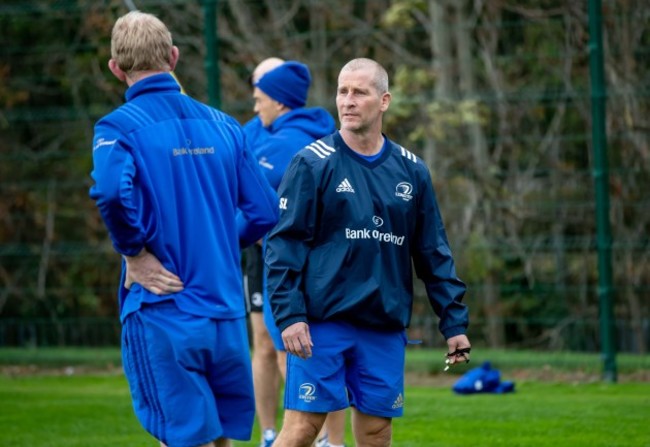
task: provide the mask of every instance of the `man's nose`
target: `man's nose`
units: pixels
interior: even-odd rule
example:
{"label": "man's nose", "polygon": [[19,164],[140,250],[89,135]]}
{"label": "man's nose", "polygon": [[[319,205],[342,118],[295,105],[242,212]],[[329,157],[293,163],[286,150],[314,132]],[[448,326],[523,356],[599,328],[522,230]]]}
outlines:
{"label": "man's nose", "polygon": [[349,107],[354,105],[354,103],[353,98],[351,94],[345,94],[347,95],[343,95],[343,99],[342,102],[344,106]]}

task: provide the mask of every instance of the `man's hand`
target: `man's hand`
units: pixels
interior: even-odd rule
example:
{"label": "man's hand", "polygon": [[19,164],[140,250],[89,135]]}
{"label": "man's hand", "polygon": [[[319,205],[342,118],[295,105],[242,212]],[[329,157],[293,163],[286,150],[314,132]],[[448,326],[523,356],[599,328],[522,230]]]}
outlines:
{"label": "man's hand", "polygon": [[450,338],[447,340],[448,348],[448,352],[446,360],[447,366],[448,368],[451,365],[461,362],[469,362],[470,356],[469,349],[472,347],[466,335],[462,334]]}
{"label": "man's hand", "polygon": [[312,347],[313,345],[310,334],[309,327],[305,322],[298,322],[287,327],[282,333],[282,337],[285,349],[289,353],[293,354],[303,359],[309,359],[312,355]]}
{"label": "man's hand", "polygon": [[144,248],[137,256],[124,256],[126,263],[126,267],[125,288],[130,289],[133,283],[138,283],[147,290],[157,295],[165,295],[182,291],[184,286],[181,280],[178,276],[167,270],[157,258]]}

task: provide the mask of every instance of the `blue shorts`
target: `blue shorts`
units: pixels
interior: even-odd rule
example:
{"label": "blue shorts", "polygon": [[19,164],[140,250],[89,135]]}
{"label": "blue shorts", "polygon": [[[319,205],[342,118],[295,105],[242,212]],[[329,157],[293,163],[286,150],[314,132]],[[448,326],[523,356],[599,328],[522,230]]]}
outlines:
{"label": "blue shorts", "polygon": [[279,328],[276,325],[272,313],[271,307],[269,301],[268,296],[265,292],[263,303],[263,317],[265,325],[276,350],[279,351],[285,351],[284,344]]}
{"label": "blue shorts", "polygon": [[146,305],[126,318],[123,325],[122,342],[123,365],[131,392],[135,413],[142,425],[150,434],[170,447],[190,447],[208,443],[218,438],[250,440],[255,412],[252,374],[245,318],[230,320],[215,320],[188,314],[179,310],[173,302],[166,301],[161,303]]}
{"label": "blue shorts", "polygon": [[310,322],[309,326],[313,345],[311,359],[304,360],[292,354],[288,354],[285,393],[285,408],[299,411],[321,413],[336,411],[351,406],[365,414],[390,418],[402,416],[404,400],[404,377],[406,334],[404,330],[387,332],[357,327],[345,322]]}

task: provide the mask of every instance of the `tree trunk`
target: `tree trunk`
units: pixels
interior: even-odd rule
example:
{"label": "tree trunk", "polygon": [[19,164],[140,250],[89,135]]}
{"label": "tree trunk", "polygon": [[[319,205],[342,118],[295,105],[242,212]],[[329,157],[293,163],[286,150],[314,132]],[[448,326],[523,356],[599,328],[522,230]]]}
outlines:
{"label": "tree trunk", "polygon": [[499,286],[498,277],[494,274],[490,274],[485,278],[484,289],[484,296],[482,297],[484,302],[484,310],[486,318],[486,338],[489,347],[495,349],[505,347],[505,330],[504,321],[501,309],[499,297]]}
{"label": "tree trunk", "polygon": [[[434,100],[443,103],[450,101],[453,96],[452,55],[452,48],[451,29],[449,26],[451,19],[445,4],[444,0],[428,0],[431,25],[431,31],[429,34],[433,56],[431,63],[435,78]],[[441,142],[430,139],[425,144],[424,160],[433,171],[437,164],[436,157],[436,153]]]}

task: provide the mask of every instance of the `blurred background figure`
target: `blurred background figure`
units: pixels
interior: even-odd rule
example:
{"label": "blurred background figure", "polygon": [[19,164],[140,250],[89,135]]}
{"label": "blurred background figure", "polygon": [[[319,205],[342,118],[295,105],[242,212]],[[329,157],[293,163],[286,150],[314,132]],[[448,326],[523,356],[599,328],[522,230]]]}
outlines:
{"label": "blurred background figure", "polygon": [[[264,323],[262,312],[264,290],[262,244],[261,240],[243,250],[244,266],[245,295],[252,335],[252,364],[256,411],[262,435],[260,447],[270,447],[275,439],[276,431],[276,422],[278,411],[281,374],[275,348]],[[254,154],[257,147],[271,134],[264,127],[257,113],[252,119],[243,125],[249,147]],[[282,64],[285,61],[275,56],[264,60],[257,65],[250,78],[251,87],[268,71]]]}
{"label": "blurred background figure", "polygon": [[[307,66],[297,61],[283,61],[278,58],[269,58],[261,62],[254,71],[251,80],[253,87],[254,110],[257,115],[244,125],[251,149],[272,187],[277,188],[292,157],[301,149],[316,140],[332,132],[335,128],[334,118],[322,107],[305,107],[311,82],[311,75]],[[248,279],[251,324],[253,332],[253,372],[256,389],[256,407],[262,433],[261,447],[269,447],[275,438],[275,425],[279,401],[279,382],[277,374],[284,380],[286,368],[286,353],[279,333],[272,318],[264,292],[260,294],[250,292],[260,288],[260,281],[252,278],[263,277],[263,250],[257,245],[247,249],[245,266]],[[331,415],[322,435],[321,446],[343,445],[345,422],[345,412]]]}

